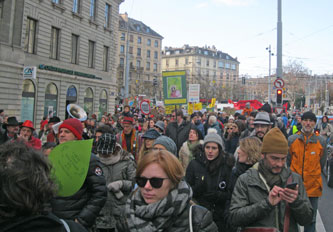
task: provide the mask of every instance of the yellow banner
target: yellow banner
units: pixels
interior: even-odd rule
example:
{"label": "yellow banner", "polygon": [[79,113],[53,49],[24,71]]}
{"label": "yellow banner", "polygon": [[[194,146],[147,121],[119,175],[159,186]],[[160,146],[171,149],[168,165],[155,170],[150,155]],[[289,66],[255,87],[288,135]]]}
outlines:
{"label": "yellow banner", "polygon": [[184,71],[173,71],[167,72],[169,71],[165,71],[161,73],[163,74],[162,75],[163,77],[170,76],[179,76],[186,75],[186,72]]}
{"label": "yellow banner", "polygon": [[182,99],[165,99],[164,102],[165,105],[178,104],[186,104],[186,100],[187,102],[186,98]]}
{"label": "yellow banner", "polygon": [[[165,108],[165,114],[171,114],[174,109],[175,111],[175,105],[166,105]],[[177,108],[179,108],[178,106]]]}
{"label": "yellow banner", "polygon": [[212,98],[211,101],[210,106],[209,104],[208,108],[213,108],[214,107],[216,102],[216,98]]}
{"label": "yellow banner", "polygon": [[202,109],[202,103],[200,102],[201,103],[196,103],[194,106],[194,110],[197,111],[203,110]]}

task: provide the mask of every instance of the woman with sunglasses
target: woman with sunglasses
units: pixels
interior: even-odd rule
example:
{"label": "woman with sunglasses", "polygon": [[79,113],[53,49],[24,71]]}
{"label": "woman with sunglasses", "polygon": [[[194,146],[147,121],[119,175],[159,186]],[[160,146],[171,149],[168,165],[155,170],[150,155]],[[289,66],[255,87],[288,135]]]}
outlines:
{"label": "woman with sunglasses", "polygon": [[193,198],[198,204],[204,206],[213,213],[213,219],[220,231],[225,231],[226,224],[224,218],[224,212],[226,208],[226,204],[231,193],[231,186],[230,179],[232,168],[234,164],[234,157],[225,153],[223,150],[224,145],[221,137],[210,128],[207,135],[205,136],[203,145],[198,145],[194,151],[194,159],[189,164],[186,171],[186,180],[191,186],[193,190]]}
{"label": "woman with sunglasses", "polygon": [[191,207],[192,190],[188,184],[183,180],[184,172],[180,163],[174,155],[167,151],[163,150],[151,152],[144,157],[138,165],[136,173],[136,181],[138,188],[134,190],[128,199],[125,208],[124,217],[118,222],[117,227],[118,231],[140,231],[144,232],[167,231],[177,232],[190,231],[189,226],[190,226],[189,215],[191,210],[193,231],[217,231],[217,228],[212,219],[211,213],[206,209],[202,207],[196,206]]}

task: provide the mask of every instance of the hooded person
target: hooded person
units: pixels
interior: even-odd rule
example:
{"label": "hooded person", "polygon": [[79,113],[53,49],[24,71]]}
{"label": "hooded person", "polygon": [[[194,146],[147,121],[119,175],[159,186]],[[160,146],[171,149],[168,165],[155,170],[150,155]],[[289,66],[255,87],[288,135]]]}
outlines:
{"label": "hooded person", "polygon": [[96,220],[96,224],[97,232],[102,231],[111,231],[116,229],[116,222],[120,220],[120,214],[124,209],[128,197],[132,190],[135,177],[136,167],[135,161],[133,156],[122,148],[116,141],[116,136],[112,133],[104,133],[99,138],[97,145],[97,155],[100,159],[102,171],[105,177],[107,189],[108,189],[106,202],[104,206]]}
{"label": "hooded person", "polygon": [[[91,154],[87,176],[82,186],[74,195],[67,197],[56,196],[51,202],[52,212],[59,217],[65,219],[73,220],[87,228],[87,229],[93,226],[98,215],[105,203],[107,191],[106,190],[105,180],[99,159],[95,154]],[[75,118],[71,118],[63,121],[63,122],[59,127],[59,143],[62,144],[70,141],[81,140],[82,138],[83,128],[81,122]]]}
{"label": "hooded person", "polygon": [[[286,165],[286,160],[288,152],[288,143],[282,132],[277,128],[273,128],[264,136],[261,151],[262,159],[246,172],[238,177],[231,199],[229,220],[232,225],[236,227],[241,227],[245,232],[247,227],[274,228],[278,231],[287,231],[294,232],[298,231],[298,225],[303,226],[311,221],[313,213],[312,208],[304,187],[301,176],[291,171]],[[294,183],[294,185],[287,185]]]}
{"label": "hooded person", "polygon": [[204,144],[199,144],[193,151],[194,158],[187,167],[185,179],[190,185],[193,190],[193,197],[196,202],[209,210],[213,213],[213,219],[220,231],[225,231],[226,225],[224,218],[224,212],[228,198],[231,194],[232,186],[230,179],[232,168],[234,164],[234,157],[224,152],[224,145],[221,136],[217,134],[215,130],[209,130],[204,139]]}
{"label": "hooded person", "polygon": [[29,120],[25,120],[23,124],[21,124],[18,139],[20,139],[24,141],[27,145],[34,148],[35,149],[39,150],[43,147],[42,146],[41,140],[33,136],[33,133],[35,129],[33,125],[33,122]]}

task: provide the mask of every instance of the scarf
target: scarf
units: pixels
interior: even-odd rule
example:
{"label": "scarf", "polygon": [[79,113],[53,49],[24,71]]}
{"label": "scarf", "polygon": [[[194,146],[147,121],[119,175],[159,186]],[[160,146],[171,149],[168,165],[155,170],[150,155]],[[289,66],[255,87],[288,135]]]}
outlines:
{"label": "scarf", "polygon": [[131,147],[129,148],[127,148],[126,137],[124,132],[123,131],[121,135],[122,139],[122,148],[127,151],[131,153],[135,156],[135,150],[137,150],[133,146],[135,139],[135,129],[133,129],[131,133],[131,136],[130,141]]}
{"label": "scarf", "polygon": [[322,124],[322,128],[325,129],[327,125],[327,122],[323,123]]}
{"label": "scarf", "polygon": [[192,143],[191,143],[188,139],[187,144],[189,151],[189,157],[188,161],[191,162],[189,161],[193,160],[194,156],[193,158],[193,149],[199,144],[199,140]]}
{"label": "scarf", "polygon": [[129,231],[133,232],[138,231],[142,232],[163,231],[170,228],[174,222],[184,211],[188,206],[192,197],[192,190],[188,184],[184,181],[181,181],[175,189],[169,191],[168,195],[159,201],[151,204],[146,204],[144,200],[141,195],[140,188],[133,192],[128,199],[125,208],[125,212],[127,220]]}
{"label": "scarf", "polygon": [[276,174],[272,173],[270,169],[265,166],[264,161],[265,160],[260,160],[259,163],[258,171],[262,174],[266,181],[268,185],[271,189],[276,185],[281,187],[282,183],[282,180],[279,174]]}
{"label": "scarf", "polygon": [[235,174],[237,177],[244,173],[250,168],[254,165],[252,164],[241,163],[237,161],[235,167]]}

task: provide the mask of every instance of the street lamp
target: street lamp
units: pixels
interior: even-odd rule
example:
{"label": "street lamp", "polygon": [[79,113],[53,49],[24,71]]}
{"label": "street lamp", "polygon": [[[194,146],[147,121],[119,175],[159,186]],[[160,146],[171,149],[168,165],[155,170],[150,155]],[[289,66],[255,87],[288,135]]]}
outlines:
{"label": "street lamp", "polygon": [[271,45],[268,45],[270,46],[265,49],[268,50],[269,54],[269,75],[268,80],[269,78],[268,83],[268,103],[271,104],[271,56],[272,56],[275,54],[271,52]]}

